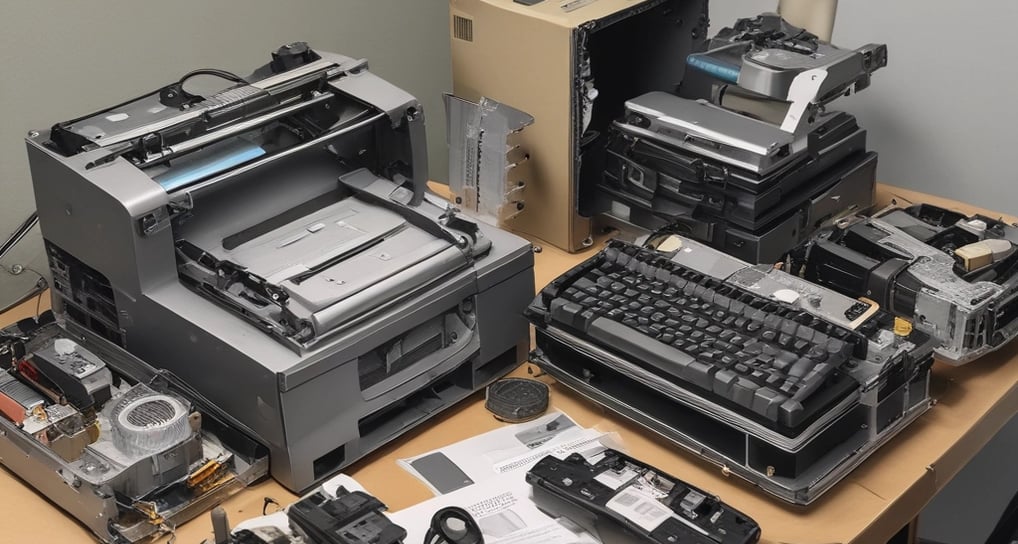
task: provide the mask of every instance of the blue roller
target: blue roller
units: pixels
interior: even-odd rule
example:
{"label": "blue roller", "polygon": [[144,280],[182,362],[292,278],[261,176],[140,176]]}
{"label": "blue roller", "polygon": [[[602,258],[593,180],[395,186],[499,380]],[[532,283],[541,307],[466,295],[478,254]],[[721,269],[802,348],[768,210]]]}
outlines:
{"label": "blue roller", "polygon": [[702,71],[716,78],[737,85],[740,72],[739,66],[720,61],[706,54],[700,53],[690,54],[687,58],[687,65],[694,68]]}
{"label": "blue roller", "polygon": [[191,159],[184,159],[164,173],[153,178],[167,191],[171,191],[185,186],[207,177],[224,171],[259,157],[267,153],[264,149],[248,141],[242,139],[238,139],[216,148],[206,149],[202,154]]}

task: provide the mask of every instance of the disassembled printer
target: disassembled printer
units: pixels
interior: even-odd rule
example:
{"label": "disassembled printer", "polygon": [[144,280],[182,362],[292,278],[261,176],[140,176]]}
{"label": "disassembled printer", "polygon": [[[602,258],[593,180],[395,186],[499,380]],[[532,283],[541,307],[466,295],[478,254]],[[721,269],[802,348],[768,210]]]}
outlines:
{"label": "disassembled printer", "polygon": [[603,457],[595,463],[589,463],[581,454],[573,454],[563,460],[553,456],[544,457],[527,473],[526,478],[533,488],[533,498],[538,507],[553,516],[567,518],[596,536],[601,544],[628,544],[636,542],[655,544],[755,544],[761,537],[760,527],[753,519],[724,503],[716,496],[614,450],[606,450]]}
{"label": "disassembled printer", "polygon": [[648,248],[618,241],[548,284],[526,311],[536,327],[537,349],[530,358],[563,384],[653,430],[784,500],[802,504],[810,503],[929,407],[929,371],[936,342],[920,330],[896,327],[893,317],[873,304],[847,297],[767,265],[753,266],[693,240],[675,235],[658,235],[647,239]]}
{"label": "disassembled printer", "polygon": [[0,462],[84,525],[104,542],[120,544],[139,541],[185,522],[268,473],[268,452],[262,445],[230,428],[222,414],[169,373],[158,371],[114,345],[68,334],[54,323],[49,312],[38,323],[30,318],[0,332]]}
{"label": "disassembled printer", "polygon": [[[275,52],[271,61],[244,78],[219,70],[197,70],[155,92],[30,135],[27,142],[40,223],[54,279],[54,303],[77,335],[110,341],[160,369],[169,370],[229,416],[231,425],[269,447],[272,477],[292,490],[303,490],[503,375],[526,357],[529,329],[521,313],[533,292],[533,257],[527,241],[467,218],[426,191],[427,171],[423,112],[415,98],[369,72],[366,62],[294,43]],[[228,88],[199,96],[191,86],[194,76],[225,78]]]}
{"label": "disassembled printer", "polygon": [[[612,124],[603,179],[598,187],[598,209],[623,222],[654,231],[670,231],[697,239],[748,262],[774,262],[824,224],[871,206],[875,184],[876,153],[866,151],[866,133],[850,114],[825,110],[825,105],[838,97],[868,86],[872,72],[886,65],[886,46],[872,44],[854,51],[837,48],[769,13],[750,19],[741,19],[709,41],[706,52],[689,55],[687,63],[707,77],[711,98],[686,98],[664,92],[651,92],[626,101],[624,117]],[[698,72],[688,70],[682,85],[695,86]]]}
{"label": "disassembled printer", "polygon": [[909,327],[915,327],[941,342],[935,353],[946,363],[956,365],[964,364],[1004,345],[1018,335],[1018,227],[981,215],[970,216],[927,204],[919,204],[903,208],[892,206],[869,217],[852,217],[820,232],[811,240],[790,254],[791,272],[800,273],[805,279],[854,297],[865,297],[886,310],[907,320]]}

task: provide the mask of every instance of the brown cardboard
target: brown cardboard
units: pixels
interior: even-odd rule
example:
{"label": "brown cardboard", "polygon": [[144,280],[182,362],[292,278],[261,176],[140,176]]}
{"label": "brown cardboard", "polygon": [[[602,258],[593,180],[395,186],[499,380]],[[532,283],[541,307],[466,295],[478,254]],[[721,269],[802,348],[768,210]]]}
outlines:
{"label": "brown cardboard", "polygon": [[[450,25],[454,94],[475,102],[483,96],[502,102],[531,114],[536,122],[519,134],[519,144],[531,158],[517,167],[512,174],[526,182],[524,210],[505,224],[509,229],[535,237],[570,251],[580,250],[591,242],[591,221],[576,214],[577,192],[573,182],[577,173],[576,140],[574,130],[579,109],[573,101],[576,29],[584,25],[621,12],[628,13],[652,2],[648,0],[599,0],[570,12],[562,11],[563,0],[547,0],[533,6],[525,6],[510,0],[450,0]],[[456,36],[456,24],[468,19],[472,28],[471,42]]]}
{"label": "brown cardboard", "polygon": [[[580,424],[618,433],[631,454],[693,484],[709,490],[758,521],[763,529],[762,543],[828,544],[833,543],[883,543],[916,517],[920,510],[983,446],[1018,409],[1018,344],[1013,344],[974,363],[958,368],[935,364],[932,393],[939,403],[808,508],[794,507],[775,500],[735,478],[725,478],[718,468],[681,451],[655,434],[581,398],[560,385],[552,384],[552,406],[574,417]],[[395,462],[503,425],[483,409],[483,395],[478,393],[346,471],[395,511],[428,499],[431,495],[424,485],[397,466]],[[5,470],[0,470],[0,542],[88,542],[88,533]],[[285,505],[296,498],[270,479],[242,492],[224,503],[232,524],[261,514],[264,496]],[[538,288],[595,252],[603,240],[579,254],[570,254],[535,239],[542,251],[536,254],[535,275]],[[878,186],[877,201],[885,205],[892,198],[934,203],[969,213],[986,210],[889,186]],[[205,515],[177,529],[177,542],[196,543],[211,535],[210,519]],[[0,316],[0,325],[34,313],[34,299],[14,312]],[[526,376],[529,365],[522,365],[514,374]]]}

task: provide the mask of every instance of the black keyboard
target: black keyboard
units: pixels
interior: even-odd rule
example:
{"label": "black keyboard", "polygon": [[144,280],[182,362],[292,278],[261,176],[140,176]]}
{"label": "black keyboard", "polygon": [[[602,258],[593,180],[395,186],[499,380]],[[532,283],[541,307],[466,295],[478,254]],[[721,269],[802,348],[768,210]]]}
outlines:
{"label": "black keyboard", "polygon": [[855,357],[865,357],[866,339],[859,333],[831,323],[791,305],[772,300],[674,263],[655,251],[619,241],[612,241],[602,252],[551,282],[538,297],[546,311],[544,322],[590,341],[701,396],[789,435],[818,417],[826,408],[851,393],[858,385],[843,377],[840,369]]}

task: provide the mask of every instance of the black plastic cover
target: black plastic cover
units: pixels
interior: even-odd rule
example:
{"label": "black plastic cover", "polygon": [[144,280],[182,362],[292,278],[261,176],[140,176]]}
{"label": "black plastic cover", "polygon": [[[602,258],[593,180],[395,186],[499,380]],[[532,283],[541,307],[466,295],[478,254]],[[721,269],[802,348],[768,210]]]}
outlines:
{"label": "black plastic cover", "polygon": [[590,464],[582,455],[574,454],[563,460],[550,456],[541,460],[527,473],[526,478],[533,488],[535,501],[541,509],[555,516],[564,517],[591,532],[605,544],[616,544],[642,542],[658,544],[751,544],[759,541],[761,530],[753,519],[723,503],[716,495],[693,486],[644,463],[609,448],[598,463]]}
{"label": "black plastic cover", "polygon": [[406,530],[388,520],[382,513],[387,507],[374,497],[358,490],[351,492],[340,486],[336,498],[330,498],[321,492],[313,493],[290,506],[287,512],[291,525],[295,530],[307,535],[311,542],[326,544],[401,544],[406,537]]}

